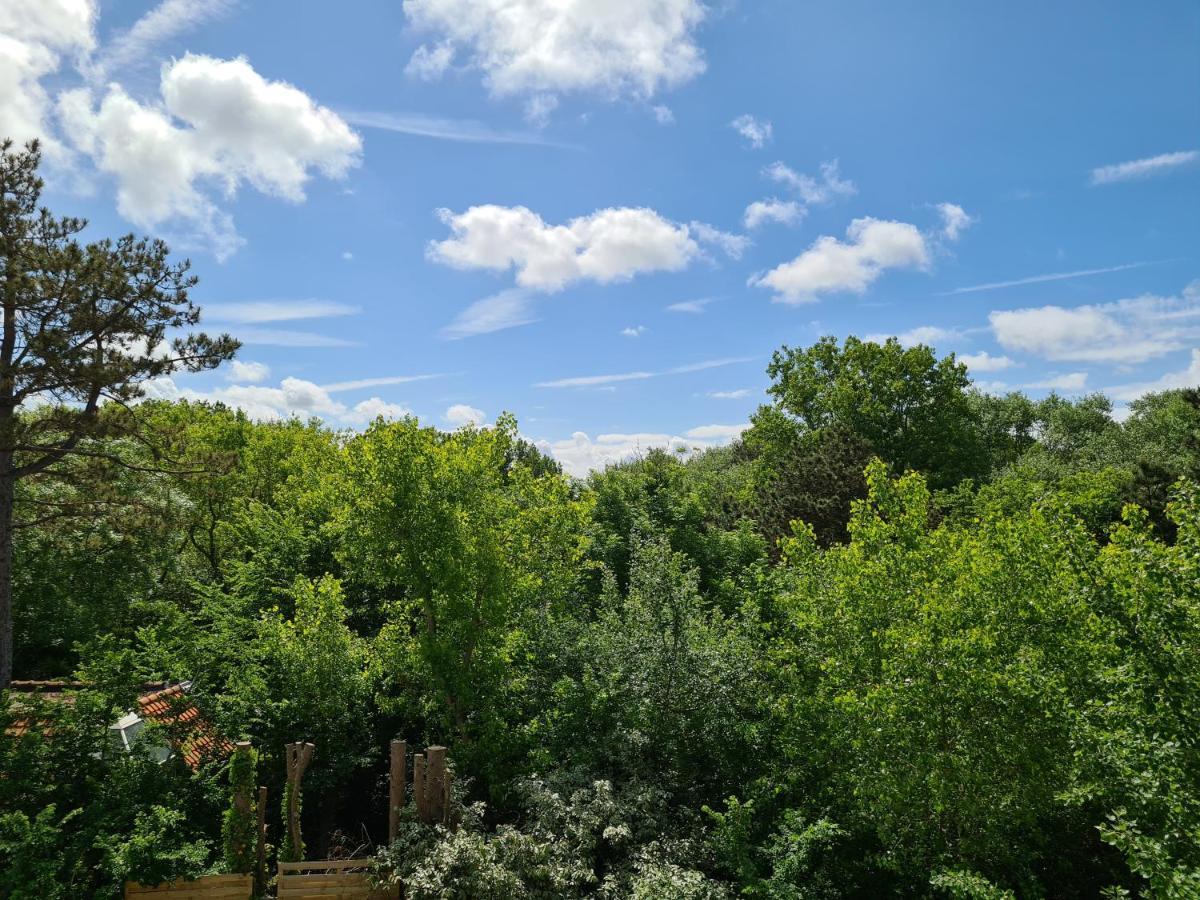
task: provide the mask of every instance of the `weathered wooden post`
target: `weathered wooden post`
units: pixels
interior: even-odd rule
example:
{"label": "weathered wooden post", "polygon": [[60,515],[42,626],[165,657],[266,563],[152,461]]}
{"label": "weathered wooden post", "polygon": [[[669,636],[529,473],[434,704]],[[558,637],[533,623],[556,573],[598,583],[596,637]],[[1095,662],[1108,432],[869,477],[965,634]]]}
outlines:
{"label": "weathered wooden post", "polygon": [[390,746],[391,753],[390,760],[389,793],[389,844],[394,843],[397,838],[400,812],[405,803],[406,749],[406,742],[401,740],[392,740]]}
{"label": "weathered wooden post", "polygon": [[426,759],[424,754],[414,754],[413,789],[416,810],[418,819],[422,822],[428,822],[426,782]]}
{"label": "weathered wooden post", "polygon": [[257,807],[256,854],[255,881],[255,895],[260,896],[265,893],[267,885],[266,856],[266,804],[268,792],[266,786],[258,787]]}
{"label": "weathered wooden post", "polygon": [[288,844],[285,856],[292,857],[287,861],[303,861],[304,849],[301,829],[300,814],[300,783],[315,751],[315,745],[311,743],[297,743],[286,744],[287,786],[287,832]]}
{"label": "weathered wooden post", "polygon": [[446,806],[445,798],[446,784],[446,770],[445,766],[447,747],[436,745],[427,748],[426,775],[426,804],[428,817],[427,821],[432,824],[443,823]]}

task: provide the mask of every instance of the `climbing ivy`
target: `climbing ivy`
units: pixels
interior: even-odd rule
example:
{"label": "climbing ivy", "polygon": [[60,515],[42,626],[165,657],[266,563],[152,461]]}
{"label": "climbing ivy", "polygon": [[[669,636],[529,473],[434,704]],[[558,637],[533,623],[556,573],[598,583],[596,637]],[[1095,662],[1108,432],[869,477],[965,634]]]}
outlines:
{"label": "climbing ivy", "polygon": [[224,813],[222,831],[225,859],[229,871],[236,873],[252,873],[256,860],[256,836],[257,818],[253,801],[256,778],[257,752],[252,748],[240,748],[232,757],[229,770],[231,793],[230,807]]}

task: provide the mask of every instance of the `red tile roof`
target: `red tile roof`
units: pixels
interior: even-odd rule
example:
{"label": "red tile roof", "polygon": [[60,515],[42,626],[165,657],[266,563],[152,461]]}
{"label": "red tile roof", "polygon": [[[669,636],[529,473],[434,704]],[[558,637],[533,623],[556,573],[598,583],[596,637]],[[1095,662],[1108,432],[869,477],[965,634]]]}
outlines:
{"label": "red tile roof", "polygon": [[[145,685],[138,700],[138,714],[141,718],[164,726],[171,744],[190,768],[197,769],[206,759],[229,756],[234,748],[232,742],[216,733],[187,695],[187,683],[178,683],[171,685]],[[23,705],[18,698],[22,695],[33,696],[52,703],[74,704],[74,692],[87,686],[79,682],[57,681],[14,681],[9,685],[11,709],[20,710]],[[46,731],[47,721],[35,722],[33,715],[14,719],[6,725],[5,734],[19,737],[36,726]]]}

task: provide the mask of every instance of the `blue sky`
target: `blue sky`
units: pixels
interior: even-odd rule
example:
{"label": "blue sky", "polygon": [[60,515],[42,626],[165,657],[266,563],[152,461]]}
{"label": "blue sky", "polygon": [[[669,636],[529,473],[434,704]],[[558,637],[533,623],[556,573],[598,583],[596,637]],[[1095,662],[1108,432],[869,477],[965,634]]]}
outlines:
{"label": "blue sky", "polygon": [[228,0],[90,3],[86,0],[5,0],[0,17],[8,69],[0,68],[0,133],[47,140],[48,201],[58,212],[87,215],[97,235],[135,230],[160,234],[193,260],[207,326],[242,338],[241,365],[151,386],[153,395],[219,398],[263,417],[317,414],[339,427],[409,410],[441,427],[512,410],[522,429],[576,472],[655,444],[702,446],[729,440],[763,399],[769,355],[782,344],[805,346],[823,334],[900,335],[964,357],[985,389],[1109,393],[1120,408],[1147,389],[1200,383],[1200,6],[1190,2],[928,3],[624,0],[602,4],[543,0],[419,0],[330,4]]}

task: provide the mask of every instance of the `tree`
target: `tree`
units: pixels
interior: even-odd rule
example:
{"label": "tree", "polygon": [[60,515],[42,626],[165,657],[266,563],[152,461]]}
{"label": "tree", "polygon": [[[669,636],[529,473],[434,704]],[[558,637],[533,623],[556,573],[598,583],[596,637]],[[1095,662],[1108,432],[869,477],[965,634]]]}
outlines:
{"label": "tree", "polygon": [[[836,426],[865,443],[869,449],[901,472],[910,469],[926,473],[933,487],[943,488],[986,471],[986,458],[979,432],[979,421],[969,393],[970,382],[965,367],[950,355],[939,360],[930,347],[919,345],[905,349],[894,337],[881,344],[849,336],[841,347],[828,335],[806,350],[783,347],[775,353],[767,371],[774,382],[769,389],[776,410],[794,419],[803,434],[815,434]],[[758,429],[761,412],[754,417],[754,428]]]}
{"label": "tree", "polygon": [[44,182],[37,176],[41,153],[35,141],[19,152],[8,140],[0,144],[0,522],[0,688],[11,682],[13,661],[11,583],[14,527],[70,514],[71,507],[52,503],[18,523],[14,512],[15,486],[21,479],[50,475],[70,457],[106,458],[102,440],[118,436],[145,439],[131,405],[142,396],[146,380],[180,371],[211,369],[234,354],[238,343],[225,334],[214,339],[200,332],[169,337],[168,333],[196,325],[201,311],[187,297],[195,282],[187,262],[171,263],[164,242],[132,236],[81,244],[75,238],[87,225],[81,218],[57,218],[38,205]]}

